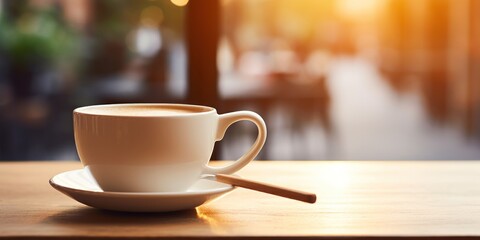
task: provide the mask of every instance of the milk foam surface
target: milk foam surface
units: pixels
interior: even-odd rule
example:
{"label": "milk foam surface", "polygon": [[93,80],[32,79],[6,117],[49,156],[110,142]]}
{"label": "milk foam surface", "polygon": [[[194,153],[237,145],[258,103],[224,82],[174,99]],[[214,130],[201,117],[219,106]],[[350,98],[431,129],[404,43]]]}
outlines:
{"label": "milk foam surface", "polygon": [[94,107],[82,110],[81,112],[89,114],[101,115],[118,116],[170,116],[183,115],[192,113],[205,112],[204,109],[194,109],[171,106],[159,106],[151,105],[153,106],[143,105],[137,105],[139,106],[131,105],[120,106],[108,106]]}

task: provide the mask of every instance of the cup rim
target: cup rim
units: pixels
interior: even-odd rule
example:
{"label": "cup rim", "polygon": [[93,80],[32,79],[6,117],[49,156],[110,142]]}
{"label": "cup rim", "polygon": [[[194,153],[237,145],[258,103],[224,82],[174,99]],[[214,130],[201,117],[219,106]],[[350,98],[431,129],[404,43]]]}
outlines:
{"label": "cup rim", "polygon": [[[213,113],[216,113],[216,109],[212,107],[200,105],[187,104],[165,103],[119,103],[115,104],[107,104],[91,105],[87,106],[79,107],[73,110],[73,113],[76,114],[94,116],[110,117],[131,118],[169,118],[188,117],[201,115],[205,115]],[[113,107],[121,107],[124,106],[139,106],[168,107],[182,109],[193,109],[193,112],[180,113],[173,115],[161,115],[157,116],[151,115],[129,115],[111,114],[107,114],[87,112],[88,110],[96,108]]]}

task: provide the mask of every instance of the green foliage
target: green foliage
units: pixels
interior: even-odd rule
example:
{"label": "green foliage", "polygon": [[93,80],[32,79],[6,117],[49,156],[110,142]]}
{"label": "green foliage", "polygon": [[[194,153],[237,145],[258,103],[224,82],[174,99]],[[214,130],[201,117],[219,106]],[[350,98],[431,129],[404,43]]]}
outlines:
{"label": "green foliage", "polygon": [[51,9],[25,9],[22,14],[14,18],[8,18],[5,16],[0,16],[0,47],[8,54],[10,59],[17,63],[27,63],[33,59],[44,61],[54,64],[64,61],[78,54],[78,38],[74,31],[60,21],[57,13]]}

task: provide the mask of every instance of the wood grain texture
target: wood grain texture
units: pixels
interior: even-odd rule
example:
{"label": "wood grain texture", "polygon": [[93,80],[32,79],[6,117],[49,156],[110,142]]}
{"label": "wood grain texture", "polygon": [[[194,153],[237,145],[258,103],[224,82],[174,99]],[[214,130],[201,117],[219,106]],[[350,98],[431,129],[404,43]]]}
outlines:
{"label": "wood grain texture", "polygon": [[436,161],[350,162],[340,161],[304,162],[300,161],[262,162],[256,161],[238,173],[243,177],[282,186],[316,192],[318,199],[316,204],[308,204],[240,188],[218,200],[193,210],[166,214],[138,214],[113,212],[97,210],[78,203],[51,188],[48,183],[49,178],[60,172],[81,168],[80,162],[52,162],[0,163],[0,237],[89,238],[115,237],[132,238],[171,237],[185,238],[206,237],[270,237],[274,236],[293,237],[357,237],[361,238],[378,237],[439,237],[480,238],[480,161]]}

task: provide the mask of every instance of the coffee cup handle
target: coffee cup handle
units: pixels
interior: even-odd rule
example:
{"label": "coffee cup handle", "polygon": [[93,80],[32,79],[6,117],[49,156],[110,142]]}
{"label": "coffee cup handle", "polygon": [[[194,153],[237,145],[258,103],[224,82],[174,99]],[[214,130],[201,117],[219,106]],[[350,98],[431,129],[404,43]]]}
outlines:
{"label": "coffee cup handle", "polygon": [[258,154],[262,148],[266,140],[267,131],[265,122],[258,114],[250,111],[238,111],[236,112],[228,113],[219,115],[219,119],[216,136],[216,141],[222,140],[227,129],[231,125],[239,121],[246,120],[253,122],[257,126],[258,130],[257,138],[252,146],[249,151],[233,163],[229,165],[221,167],[213,167],[206,165],[203,174],[230,174],[235,172],[241,169],[255,158]]}

